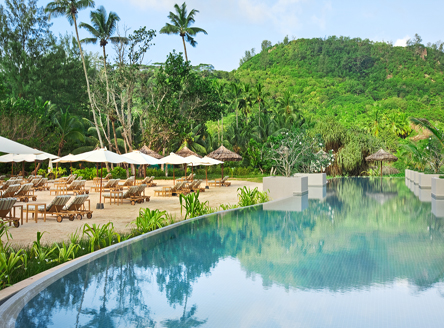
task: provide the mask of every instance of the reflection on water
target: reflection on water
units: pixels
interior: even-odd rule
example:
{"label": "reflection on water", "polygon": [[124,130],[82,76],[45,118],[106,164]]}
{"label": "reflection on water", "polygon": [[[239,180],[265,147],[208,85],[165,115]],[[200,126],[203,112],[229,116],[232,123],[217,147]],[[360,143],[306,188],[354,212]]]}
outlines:
{"label": "reflection on water", "polygon": [[442,220],[430,214],[433,203],[423,203],[411,192],[402,179],[361,179],[333,179],[317,200],[305,195],[270,204],[212,216],[206,219],[192,222],[126,247],[88,264],[62,278],[37,295],[21,312],[17,321],[18,327],[441,327],[444,320],[444,244]]}

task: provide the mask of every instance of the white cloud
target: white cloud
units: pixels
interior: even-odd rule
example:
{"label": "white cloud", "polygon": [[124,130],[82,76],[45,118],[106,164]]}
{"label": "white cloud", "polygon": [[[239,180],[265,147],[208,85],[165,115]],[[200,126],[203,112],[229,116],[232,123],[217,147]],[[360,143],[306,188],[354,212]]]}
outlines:
{"label": "white cloud", "polygon": [[322,8],[320,16],[314,15],[311,18],[313,22],[317,25],[318,25],[321,30],[325,30],[327,21],[327,14],[332,11],[332,6],[330,1],[327,1]]}
{"label": "white cloud", "polygon": [[397,39],[394,45],[395,46],[405,47],[407,42],[410,38],[410,36],[409,35],[405,36],[405,37],[401,39]]}
{"label": "white cloud", "polygon": [[[303,13],[302,4],[309,0],[276,0],[272,1],[266,0],[226,0],[220,1],[212,0],[208,1],[196,0],[187,0],[187,8],[198,8],[202,14],[204,13],[212,19],[233,21],[245,23],[246,22],[256,24],[268,24],[282,33],[289,33],[299,26],[300,22],[299,18]],[[174,4],[181,2],[176,0],[120,0],[123,1],[128,1],[134,5],[144,9],[149,9],[161,11],[167,10],[172,12]],[[325,12],[325,5],[322,11]]]}

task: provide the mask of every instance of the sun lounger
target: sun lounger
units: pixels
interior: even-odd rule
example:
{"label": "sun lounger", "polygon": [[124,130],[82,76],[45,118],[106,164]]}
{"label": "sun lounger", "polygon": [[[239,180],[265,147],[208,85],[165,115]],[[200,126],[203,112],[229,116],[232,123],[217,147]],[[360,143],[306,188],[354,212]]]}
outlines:
{"label": "sun lounger", "polygon": [[154,194],[160,196],[172,196],[172,194],[176,192],[177,188],[182,186],[183,182],[176,182],[176,184],[172,187],[163,187],[162,189],[158,189],[154,190]]}
{"label": "sun lounger", "polygon": [[108,173],[103,179],[105,180],[109,180],[113,178],[112,175],[112,173]]}
{"label": "sun lounger", "polygon": [[68,215],[68,220],[73,221],[76,217],[78,220],[82,220],[84,214],[89,220],[90,218],[91,220],[93,211],[90,210],[90,206],[88,206],[88,210],[86,209],[85,204],[85,203],[89,196],[87,195],[78,195],[72,199],[67,205],[65,205],[61,211],[62,214]]}
{"label": "sun lounger", "polygon": [[135,203],[142,203],[146,201],[150,201],[150,196],[145,196],[145,190],[147,186],[146,184],[142,184],[138,186],[136,186],[137,188],[138,189],[134,189],[134,193],[128,197],[131,203],[131,205],[135,205]]}
{"label": "sun lounger", "polygon": [[20,184],[12,184],[14,185],[9,185],[7,189],[2,192],[1,191],[0,198],[5,198],[14,197],[15,194],[20,188],[21,187]]}
{"label": "sun lounger", "polygon": [[178,194],[186,194],[190,192],[186,189],[187,182],[177,182],[175,186],[171,187],[163,187],[165,188],[155,190],[155,196],[156,194],[159,196],[174,196]]}
{"label": "sun lounger", "polygon": [[[116,191],[111,191],[108,193],[104,193],[103,195],[104,199],[109,198],[110,200],[110,205],[112,201],[112,199],[119,200],[125,200],[129,199],[131,201],[131,205],[135,205],[136,201],[141,197],[136,194],[139,192],[141,186],[145,186],[143,185],[139,186],[132,186],[128,188],[125,192],[114,190]],[[117,194],[121,192],[121,195]]]}
{"label": "sun lounger", "polygon": [[127,180],[120,184],[119,185],[120,189],[123,190],[123,187],[129,187],[134,186],[135,182],[135,176],[131,176],[131,177],[127,179]]}
{"label": "sun lounger", "polygon": [[205,192],[206,188],[202,187],[201,186],[201,185],[203,181],[201,180],[194,180],[196,181],[194,185],[192,186],[191,191],[194,192],[198,190],[201,192]]}
{"label": "sun lounger", "polygon": [[70,192],[74,193],[78,190],[80,190],[81,182],[81,181],[76,180],[71,183],[72,184],[67,185],[63,184],[55,184],[54,186],[55,188],[54,189],[50,189],[50,196],[53,192],[55,195],[62,194],[67,194]]}
{"label": "sun lounger", "polygon": [[34,191],[32,183],[28,183],[30,184],[25,184],[21,186],[19,190],[14,194],[14,197],[18,199],[19,201],[24,202],[28,202],[31,198],[33,202],[37,200],[37,196],[34,195]]}
{"label": "sun lounger", "polygon": [[11,179],[7,181],[0,187],[0,190],[5,190],[11,185],[15,184],[15,179]]}
{"label": "sun lounger", "polygon": [[0,199],[0,222],[4,223],[8,222],[9,224],[13,223],[13,224],[17,229],[20,225],[20,219],[13,216],[12,215],[12,211],[11,211],[17,200],[16,198],[2,198],[4,199]]}
{"label": "sun lounger", "polygon": [[38,183],[38,184],[34,186],[34,190],[39,191],[49,190],[49,186],[48,188],[47,183],[48,179],[46,178],[42,178]]}
{"label": "sun lounger", "polygon": [[107,191],[112,191],[118,189],[119,189],[119,183],[120,179],[110,179],[110,180],[105,182],[104,180],[102,183],[102,187],[100,188],[100,184],[98,185],[93,186],[92,189],[97,192],[101,190],[100,189],[102,189],[102,192]]}
{"label": "sun lounger", "polygon": [[231,184],[232,183],[227,181],[229,177],[230,176],[226,176],[222,179],[216,179],[208,182],[209,187],[210,186],[213,186],[218,187],[227,186],[227,187],[231,185]]}
{"label": "sun lounger", "polygon": [[193,181],[194,179],[195,174],[193,173],[191,173],[187,178],[186,176],[186,180],[189,181]]}
{"label": "sun lounger", "polygon": [[[45,205],[37,205],[37,216],[39,213],[44,215],[44,222],[46,222],[46,218],[48,214],[56,217],[57,222],[63,222],[63,217],[62,212],[63,208],[67,203],[72,196],[66,195],[59,195],[54,198],[49,204]],[[25,210],[27,217],[29,212],[31,212],[33,216],[36,214],[36,205],[28,204]],[[37,221],[37,217],[35,217],[36,223]]]}

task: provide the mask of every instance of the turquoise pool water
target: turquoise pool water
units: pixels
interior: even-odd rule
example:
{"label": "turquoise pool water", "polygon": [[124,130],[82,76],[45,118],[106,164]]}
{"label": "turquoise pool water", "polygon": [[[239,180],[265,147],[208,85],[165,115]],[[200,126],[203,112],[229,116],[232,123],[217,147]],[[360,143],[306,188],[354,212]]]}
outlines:
{"label": "turquoise pool water", "polygon": [[400,179],[343,179],[330,181],[326,189],[311,189],[310,194],[260,206],[212,216],[183,225],[117,250],[70,273],[47,287],[24,306],[16,321],[16,327],[309,327],[442,327],[444,323],[444,254],[443,221],[431,212],[431,200],[423,202]]}

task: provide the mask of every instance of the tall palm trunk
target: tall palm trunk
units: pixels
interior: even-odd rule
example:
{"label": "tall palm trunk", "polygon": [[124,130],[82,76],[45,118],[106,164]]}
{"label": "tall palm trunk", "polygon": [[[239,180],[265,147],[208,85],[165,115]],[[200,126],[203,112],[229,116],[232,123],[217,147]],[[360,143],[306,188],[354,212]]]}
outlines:
{"label": "tall palm trunk", "polygon": [[[104,63],[105,76],[107,93],[107,106],[109,103],[109,85],[107,73],[106,54],[105,46],[101,46],[103,47]],[[115,127],[115,119],[111,118],[112,126],[114,137],[114,144],[115,150],[119,155],[120,153],[117,142],[117,137]]]}
{"label": "tall palm trunk", "polygon": [[79,48],[80,53],[82,60],[83,67],[87,85],[87,90],[93,116],[94,123],[96,128],[100,144],[103,149],[103,143],[96,117],[94,109],[92,104],[93,104],[92,100],[90,87],[87,73],[85,61],[79,38],[78,29],[75,15],[72,15],[75,27],[76,34],[76,38]]}
{"label": "tall palm trunk", "polygon": [[109,103],[109,87],[107,73],[106,56],[105,46],[102,46],[103,50],[104,62],[105,80],[106,80],[107,98],[107,106]]}
{"label": "tall palm trunk", "polygon": [[186,61],[188,61],[187,53],[186,46],[184,38],[184,36],[181,36],[182,38],[184,48],[185,56]]}

